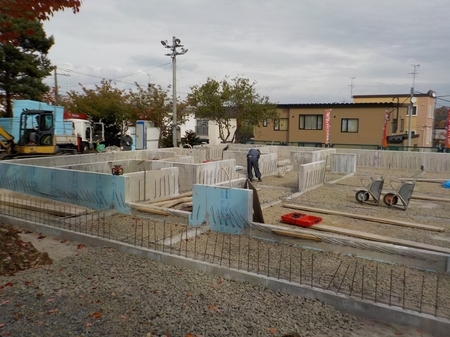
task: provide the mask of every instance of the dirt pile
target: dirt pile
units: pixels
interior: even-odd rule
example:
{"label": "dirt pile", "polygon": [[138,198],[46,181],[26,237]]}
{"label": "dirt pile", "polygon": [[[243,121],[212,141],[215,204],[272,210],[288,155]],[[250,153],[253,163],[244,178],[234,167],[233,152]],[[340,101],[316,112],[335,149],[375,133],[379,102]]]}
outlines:
{"label": "dirt pile", "polygon": [[4,224],[0,224],[0,275],[12,275],[19,271],[39,266],[53,264],[52,260],[46,252],[43,253],[36,250],[32,243],[22,241],[19,236],[20,231],[9,225]]}

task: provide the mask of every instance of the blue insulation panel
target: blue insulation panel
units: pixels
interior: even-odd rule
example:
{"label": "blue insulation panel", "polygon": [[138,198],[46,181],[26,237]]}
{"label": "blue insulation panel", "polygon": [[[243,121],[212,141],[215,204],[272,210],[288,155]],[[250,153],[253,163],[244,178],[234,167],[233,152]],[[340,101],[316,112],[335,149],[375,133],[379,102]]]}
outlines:
{"label": "blue insulation panel", "polygon": [[242,233],[245,223],[253,220],[252,205],[253,192],[251,190],[194,184],[193,189],[193,209],[189,219],[189,226],[199,226],[207,223],[212,230],[232,234],[238,234]]}
{"label": "blue insulation panel", "polygon": [[53,168],[30,166],[4,162],[0,162],[0,169],[2,172],[2,176],[0,180],[0,188],[33,195],[54,200],[75,204],[93,209],[108,209],[113,208],[122,213],[130,214],[130,206],[125,203],[125,197],[124,193],[127,178],[123,176],[105,175],[89,172],[65,170]]}

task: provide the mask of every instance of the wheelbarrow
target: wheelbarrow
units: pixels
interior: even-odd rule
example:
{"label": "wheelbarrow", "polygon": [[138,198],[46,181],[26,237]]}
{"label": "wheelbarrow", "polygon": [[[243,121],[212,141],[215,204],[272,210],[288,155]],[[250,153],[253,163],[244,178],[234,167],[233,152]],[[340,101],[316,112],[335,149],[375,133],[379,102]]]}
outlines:
{"label": "wheelbarrow", "polygon": [[381,194],[383,187],[387,170],[386,170],[381,177],[377,178],[361,178],[361,182],[365,189],[357,191],[355,195],[355,199],[360,203],[365,203],[375,205],[379,204],[381,198]]}
{"label": "wheelbarrow", "polygon": [[394,189],[394,193],[390,192],[385,194],[383,198],[383,202],[390,207],[394,207],[406,210],[408,206],[414,190],[415,184],[417,178],[423,171],[423,166],[421,166],[421,171],[414,177],[410,179],[405,180],[403,179],[398,181],[390,182],[391,187]]}

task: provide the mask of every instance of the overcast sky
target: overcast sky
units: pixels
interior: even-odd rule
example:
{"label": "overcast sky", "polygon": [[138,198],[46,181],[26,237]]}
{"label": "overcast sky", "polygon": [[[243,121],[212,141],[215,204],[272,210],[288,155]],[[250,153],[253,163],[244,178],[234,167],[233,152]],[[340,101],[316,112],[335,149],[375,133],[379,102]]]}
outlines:
{"label": "overcast sky", "polygon": [[[416,68],[415,90],[424,93],[431,89],[439,96],[450,95],[450,2],[446,0],[281,0],[89,0],[84,0],[80,12],[75,15],[71,11],[59,12],[44,25],[47,34],[55,37],[55,43],[49,54],[52,63],[58,67],[58,82],[61,93],[71,90],[79,90],[79,83],[91,89],[104,78],[113,80],[118,88],[134,88],[135,82],[145,86],[150,82],[166,88],[172,83],[171,58],[164,55],[171,51],[161,46],[161,40],[170,40],[175,35],[189,51],[185,54],[177,57],[177,93],[183,98],[193,85],[204,83],[209,76],[219,81],[228,76],[232,78],[238,76],[257,82],[256,91],[276,103],[314,103],[351,102],[351,95],[380,94],[408,94],[413,84],[414,65],[421,65]],[[49,78],[47,84],[54,86],[53,78]],[[439,105],[450,105],[440,100]],[[450,101],[450,96],[442,98]]]}

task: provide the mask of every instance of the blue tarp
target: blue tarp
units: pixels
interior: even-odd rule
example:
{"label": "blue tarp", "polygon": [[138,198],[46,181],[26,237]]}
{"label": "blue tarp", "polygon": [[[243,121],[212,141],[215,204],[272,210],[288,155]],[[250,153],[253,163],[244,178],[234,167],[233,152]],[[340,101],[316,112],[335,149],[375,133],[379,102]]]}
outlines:
{"label": "blue tarp", "polygon": [[450,180],[447,181],[442,184],[444,188],[450,188]]}

